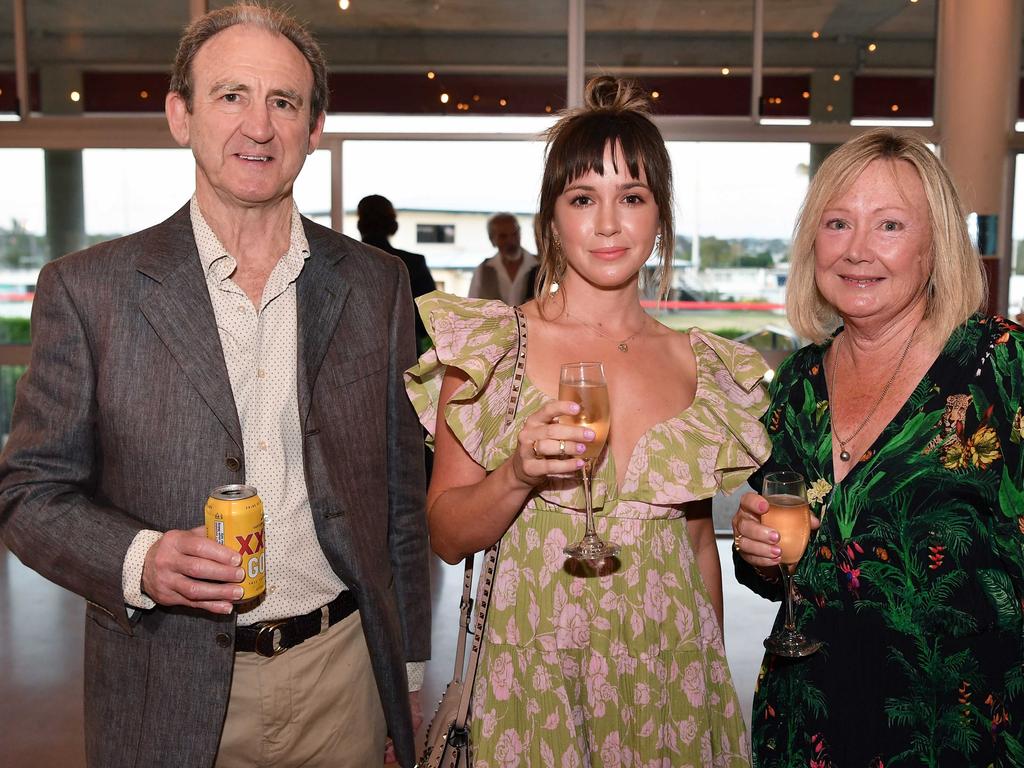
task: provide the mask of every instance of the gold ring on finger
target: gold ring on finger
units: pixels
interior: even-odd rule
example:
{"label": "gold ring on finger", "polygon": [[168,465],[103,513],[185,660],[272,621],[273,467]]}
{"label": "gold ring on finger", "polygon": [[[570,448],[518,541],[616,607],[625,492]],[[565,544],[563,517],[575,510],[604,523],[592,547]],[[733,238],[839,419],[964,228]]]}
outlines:
{"label": "gold ring on finger", "polygon": [[537,446],[538,442],[536,439],[532,444],[532,451],[535,458],[539,460],[543,460],[545,458],[544,455],[539,452]]}
{"label": "gold ring on finger", "polygon": [[734,543],[733,545],[734,551],[740,551],[740,543],[743,538],[743,534],[738,532],[734,533]]}
{"label": "gold ring on finger", "polygon": [[567,457],[565,450],[565,439],[559,441],[559,458],[564,461]]}

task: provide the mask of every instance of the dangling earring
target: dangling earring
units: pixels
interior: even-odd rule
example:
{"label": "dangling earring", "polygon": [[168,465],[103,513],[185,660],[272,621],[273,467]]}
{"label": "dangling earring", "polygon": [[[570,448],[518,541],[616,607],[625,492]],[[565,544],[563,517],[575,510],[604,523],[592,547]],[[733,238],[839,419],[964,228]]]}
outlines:
{"label": "dangling earring", "polygon": [[656,236],[654,247],[654,251],[660,251],[662,242],[662,235],[659,231]]}

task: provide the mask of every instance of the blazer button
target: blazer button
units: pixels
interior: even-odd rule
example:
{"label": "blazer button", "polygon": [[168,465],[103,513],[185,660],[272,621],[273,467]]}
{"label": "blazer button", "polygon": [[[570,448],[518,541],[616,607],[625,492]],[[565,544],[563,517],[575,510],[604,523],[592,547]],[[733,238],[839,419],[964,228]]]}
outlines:
{"label": "blazer button", "polygon": [[241,466],[240,460],[237,457],[231,456],[226,458],[225,462],[226,466],[230,471],[235,472],[239,470]]}
{"label": "blazer button", "polygon": [[231,647],[232,641],[231,637],[226,633],[218,633],[216,636],[216,641],[217,645],[223,648]]}

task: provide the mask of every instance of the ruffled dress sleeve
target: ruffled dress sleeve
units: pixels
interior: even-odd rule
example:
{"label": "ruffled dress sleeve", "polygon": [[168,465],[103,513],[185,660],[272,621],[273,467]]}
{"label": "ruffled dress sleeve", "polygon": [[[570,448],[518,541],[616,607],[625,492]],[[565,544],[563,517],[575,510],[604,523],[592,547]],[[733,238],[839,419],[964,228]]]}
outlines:
{"label": "ruffled dress sleeve", "polygon": [[499,301],[460,298],[436,290],[417,299],[420,315],[434,346],[420,357],[417,363],[405,372],[407,393],[428,433],[428,443],[432,444],[437,427],[440,390],[447,368],[452,367],[464,373],[467,379],[450,398],[444,413],[445,421],[470,456],[489,472],[495,469],[512,453],[517,431],[505,427],[505,417],[512,392],[513,376],[518,354],[519,330],[514,308]]}
{"label": "ruffled dress sleeve", "polygon": [[764,378],[767,367],[759,354],[748,346],[693,328],[690,333],[698,370],[697,387],[693,403],[679,416],[657,425],[641,441],[620,490],[623,499],[645,499],[654,504],[673,505],[709,497],[720,491],[729,493],[739,488],[751,473],[770,455],[771,445],[761,419],[769,403]]}

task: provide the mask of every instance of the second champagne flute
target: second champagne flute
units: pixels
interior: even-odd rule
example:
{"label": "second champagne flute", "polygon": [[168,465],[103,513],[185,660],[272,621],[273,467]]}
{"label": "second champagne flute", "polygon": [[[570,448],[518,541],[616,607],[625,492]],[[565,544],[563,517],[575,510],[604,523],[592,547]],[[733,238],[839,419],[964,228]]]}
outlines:
{"label": "second champagne flute", "polygon": [[559,421],[588,427],[595,432],[595,438],[588,445],[582,457],[584,463],[581,472],[584,489],[586,520],[586,531],[582,540],[564,549],[564,553],[577,560],[594,563],[615,555],[620,550],[617,544],[604,542],[596,533],[593,514],[591,483],[592,468],[605,446],[610,424],[610,411],[607,385],[602,364],[598,362],[576,362],[563,364],[560,371],[559,399],[579,403],[581,412],[574,416],[562,416]]}
{"label": "second champagne flute", "polygon": [[803,657],[816,652],[822,643],[805,636],[796,629],[793,612],[794,595],[793,574],[808,544],[810,536],[810,513],[804,479],[799,473],[788,471],[770,473],[765,476],[762,494],[769,504],[769,510],[762,515],[761,523],[779,532],[779,546],[781,550],[780,568],[784,589],[784,618],[783,627],[772,633],[764,642],[766,649],[775,655],[787,657]]}

